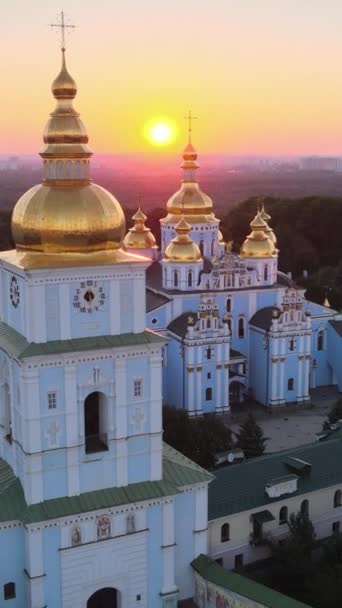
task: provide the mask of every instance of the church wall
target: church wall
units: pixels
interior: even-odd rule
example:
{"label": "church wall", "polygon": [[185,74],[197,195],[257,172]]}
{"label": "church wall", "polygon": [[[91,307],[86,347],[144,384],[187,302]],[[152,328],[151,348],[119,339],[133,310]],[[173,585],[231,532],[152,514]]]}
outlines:
{"label": "church wall", "polygon": [[329,323],[327,326],[327,357],[328,363],[333,371],[336,379],[337,385],[339,392],[342,392],[342,367],[341,363],[342,359],[342,341],[341,337]]}
{"label": "church wall", "polygon": [[[328,362],[328,351],[330,347],[328,336],[328,330],[329,324],[327,318],[318,318],[312,317],[312,325],[311,354],[311,385],[320,386],[329,385],[333,383],[331,368]],[[318,344],[318,332],[323,329],[323,350],[319,351],[317,348]],[[315,378],[312,378],[313,374]]]}
{"label": "church wall", "polygon": [[143,481],[150,478],[150,440],[148,436],[143,437],[130,437],[128,440],[128,483],[135,483]]}
{"label": "church wall", "polygon": [[[267,398],[267,360],[269,356],[268,352],[264,347],[264,334],[257,331],[251,327],[249,328],[250,336],[250,345],[249,368],[249,386],[252,390],[252,393],[255,400],[265,405]],[[271,370],[270,369],[271,363],[269,363],[268,373],[269,377],[269,387],[270,385]]]}
{"label": "church wall", "polygon": [[50,608],[64,608],[63,597],[61,590],[61,554],[59,550],[61,545],[60,537],[61,535],[60,527],[43,527],[43,545],[44,567],[44,586],[45,604]]}
{"label": "church wall", "polygon": [[46,500],[68,495],[67,479],[66,468],[67,470],[66,449],[60,450],[47,451],[43,453],[42,457],[43,477],[43,498]]}
{"label": "church wall", "polygon": [[148,571],[147,590],[148,604],[148,608],[160,608],[160,593],[162,586],[162,572],[163,568],[162,559],[162,512],[162,505],[156,505],[149,508],[147,514],[147,526],[149,530],[149,537],[150,541],[147,547]]}
{"label": "church wall", "polygon": [[[25,558],[24,535],[23,527],[9,527],[6,529],[4,525],[0,530],[0,606],[9,606],[15,608],[23,608],[25,605],[25,585],[24,562]],[[14,582],[15,586],[16,597],[8,601],[4,601],[3,590],[5,583]]]}
{"label": "church wall", "polygon": [[195,492],[185,492],[176,496],[175,503],[175,520],[177,523],[175,531],[176,553],[176,569],[175,573],[176,583],[179,589],[179,599],[192,597],[193,591],[193,578],[191,575],[191,562],[195,557],[194,532],[195,523],[194,519],[195,509]]}
{"label": "church wall", "polygon": [[117,450],[117,446],[112,444],[109,451],[98,452],[91,454],[85,454],[84,447],[80,446],[80,464],[79,468],[80,488],[80,493],[109,487],[117,485],[116,467],[114,463],[116,459]]}
{"label": "church wall", "polygon": [[[184,360],[180,355],[181,343],[171,338],[168,343],[167,368],[167,383],[164,387],[164,392],[166,389],[166,404],[182,408],[184,399],[183,390],[184,375],[183,370],[184,364]],[[178,381],[175,381],[176,377]]]}

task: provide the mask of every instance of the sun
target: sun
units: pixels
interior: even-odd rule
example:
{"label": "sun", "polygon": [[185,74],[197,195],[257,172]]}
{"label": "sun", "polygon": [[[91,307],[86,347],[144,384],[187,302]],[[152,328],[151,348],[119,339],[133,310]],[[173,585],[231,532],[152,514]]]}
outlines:
{"label": "sun", "polygon": [[176,132],[177,132],[175,124],[171,120],[167,118],[156,118],[147,122],[144,128],[144,133],[145,137],[151,144],[159,146],[164,146],[168,145],[172,143],[176,137]]}

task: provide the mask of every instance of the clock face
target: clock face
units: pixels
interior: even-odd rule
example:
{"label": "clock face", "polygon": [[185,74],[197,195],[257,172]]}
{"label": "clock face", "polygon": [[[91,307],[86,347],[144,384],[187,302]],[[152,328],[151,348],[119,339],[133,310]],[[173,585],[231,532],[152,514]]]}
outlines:
{"label": "clock face", "polygon": [[105,301],[105,297],[104,288],[96,283],[98,282],[91,280],[81,282],[79,287],[76,289],[73,300],[73,305],[75,309],[82,313],[91,313],[100,310],[103,306]]}
{"label": "clock face", "polygon": [[10,298],[12,305],[16,308],[18,307],[20,300],[20,294],[18,282],[15,276],[12,276],[10,283]]}

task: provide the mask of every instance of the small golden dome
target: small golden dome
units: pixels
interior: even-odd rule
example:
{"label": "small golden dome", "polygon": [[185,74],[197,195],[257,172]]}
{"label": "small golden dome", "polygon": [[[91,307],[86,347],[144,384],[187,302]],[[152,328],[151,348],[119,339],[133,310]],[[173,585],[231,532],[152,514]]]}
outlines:
{"label": "small golden dome", "polygon": [[147,218],[145,214],[139,208],[137,212],[132,217],[135,223],[133,227],[129,230],[124,239],[123,244],[126,249],[145,249],[156,248],[156,242],[155,238],[150,229],[145,226],[145,222]]}
{"label": "small golden dome", "polygon": [[266,233],[267,225],[265,221],[261,217],[259,211],[250,224],[252,230],[251,234],[247,237],[242,246],[239,254],[244,257],[271,257],[274,253],[274,245]]}
{"label": "small golden dome", "polygon": [[60,72],[53,82],[52,85],[52,93],[56,99],[73,99],[77,92],[77,86],[75,81],[68,72],[66,67],[65,54],[65,50],[66,49],[62,48],[62,66]]}
{"label": "small golden dome", "polygon": [[189,234],[191,227],[187,222],[183,216],[182,216],[175,228],[178,235],[173,239],[171,241],[165,250],[164,259],[171,262],[194,262],[202,259],[201,253],[199,248],[190,237]]}
{"label": "small golden dome", "polygon": [[271,217],[266,211],[264,207],[264,203],[263,202],[261,207],[260,214],[260,215],[263,220],[267,223],[269,220],[270,222]]}
{"label": "small golden dome", "polygon": [[90,253],[100,251],[116,249],[120,247],[125,233],[125,218],[121,207],[117,200],[105,189],[95,184],[89,184],[69,187],[61,185],[57,187],[41,184],[32,188],[23,195],[14,207],[12,219],[12,234],[18,251],[62,254],[69,253]]}

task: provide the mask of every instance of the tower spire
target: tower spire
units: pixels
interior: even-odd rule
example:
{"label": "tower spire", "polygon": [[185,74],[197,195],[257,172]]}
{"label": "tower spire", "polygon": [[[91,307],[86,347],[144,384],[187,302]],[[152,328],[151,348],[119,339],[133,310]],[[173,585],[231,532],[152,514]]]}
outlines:
{"label": "tower spire", "polygon": [[189,110],[188,115],[184,117],[187,121],[188,119],[188,144],[192,144],[191,134],[192,132],[192,121],[196,119],[198,119],[198,117],[194,116],[192,116],[192,114],[191,110]]}
{"label": "tower spire", "polygon": [[58,28],[60,29],[61,39],[61,50],[63,54],[63,58],[66,49],[65,32],[66,29],[75,29],[76,25],[70,24],[65,23],[64,13],[63,10],[61,12],[60,23],[54,23],[50,24],[51,29],[52,28]]}

